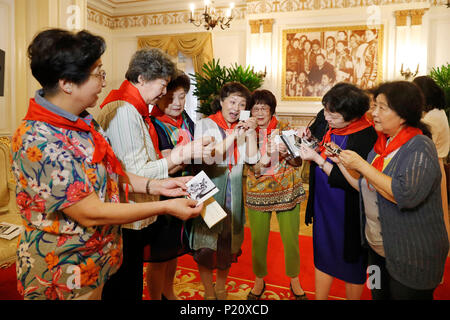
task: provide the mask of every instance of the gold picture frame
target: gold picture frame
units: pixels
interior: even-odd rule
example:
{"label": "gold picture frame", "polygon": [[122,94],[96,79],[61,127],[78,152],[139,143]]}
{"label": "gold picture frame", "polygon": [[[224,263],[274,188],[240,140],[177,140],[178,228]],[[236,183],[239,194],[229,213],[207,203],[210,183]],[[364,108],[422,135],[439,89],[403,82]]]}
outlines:
{"label": "gold picture frame", "polygon": [[357,26],[340,26],[298,29],[287,29],[282,32],[282,100],[291,101],[319,101],[326,92],[335,84],[339,82],[347,82],[352,83],[363,89],[369,89],[382,81],[383,25],[371,27],[359,25]]}

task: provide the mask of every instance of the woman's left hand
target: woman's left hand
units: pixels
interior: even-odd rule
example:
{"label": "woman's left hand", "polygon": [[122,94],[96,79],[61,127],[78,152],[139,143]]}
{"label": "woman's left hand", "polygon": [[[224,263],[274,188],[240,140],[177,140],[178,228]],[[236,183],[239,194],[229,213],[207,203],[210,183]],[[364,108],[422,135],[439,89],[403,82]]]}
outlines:
{"label": "woman's left hand", "polygon": [[187,187],[186,188],[186,184],[193,176],[185,176],[183,177],[172,178],[162,179],[157,179],[151,180],[150,185],[150,193],[153,195],[160,195],[168,197],[180,197],[188,195],[186,191]]}

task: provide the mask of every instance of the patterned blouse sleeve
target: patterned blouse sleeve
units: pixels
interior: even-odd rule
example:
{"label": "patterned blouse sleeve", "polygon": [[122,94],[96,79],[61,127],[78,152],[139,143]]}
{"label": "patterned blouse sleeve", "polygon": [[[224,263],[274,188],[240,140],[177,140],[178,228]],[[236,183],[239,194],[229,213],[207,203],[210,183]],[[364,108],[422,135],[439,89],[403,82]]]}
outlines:
{"label": "patterned blouse sleeve", "polygon": [[[91,145],[83,146],[80,140],[76,136],[65,135],[49,126],[36,123],[25,132],[16,132],[14,139],[21,142],[20,147],[13,149],[13,170],[17,185],[16,193],[17,197],[17,203],[21,212],[28,221],[41,221],[43,213],[50,214],[68,207],[81,200],[94,191],[94,187],[92,183],[96,178],[95,170],[86,168],[83,163],[84,158],[93,152]],[[88,176],[90,171],[92,176]]]}

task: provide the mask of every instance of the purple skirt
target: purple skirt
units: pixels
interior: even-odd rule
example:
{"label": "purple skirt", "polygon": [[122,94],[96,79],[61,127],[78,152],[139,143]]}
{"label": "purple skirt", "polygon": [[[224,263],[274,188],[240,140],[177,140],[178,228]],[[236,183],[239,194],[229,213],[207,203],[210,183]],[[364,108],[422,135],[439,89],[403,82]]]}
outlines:
{"label": "purple skirt", "polygon": [[[344,228],[345,206],[345,190],[338,188],[332,188],[328,183],[328,176],[318,167],[316,167],[315,176],[315,187],[313,233],[314,263],[316,268],[323,272],[346,282],[357,284],[364,284],[366,279],[366,263],[362,255],[357,263],[349,263],[344,260]],[[332,135],[333,140],[345,150],[345,136],[338,136]]]}

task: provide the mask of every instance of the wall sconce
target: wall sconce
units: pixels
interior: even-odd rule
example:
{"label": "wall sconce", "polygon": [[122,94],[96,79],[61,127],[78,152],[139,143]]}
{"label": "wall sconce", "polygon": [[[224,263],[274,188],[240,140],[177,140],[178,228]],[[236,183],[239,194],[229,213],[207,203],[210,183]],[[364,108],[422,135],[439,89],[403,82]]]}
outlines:
{"label": "wall sconce", "polygon": [[408,67],[404,72],[403,68],[403,64],[402,62],[400,73],[405,79],[407,81],[409,78],[414,77],[418,74],[419,68],[419,64],[418,64],[415,72],[413,73]]}
{"label": "wall sconce", "polygon": [[262,78],[265,78],[267,74],[266,67],[265,65],[264,67],[264,71],[261,70],[256,73]]}
{"label": "wall sconce", "polygon": [[230,3],[230,8],[226,9],[225,16],[217,15],[214,7],[213,6],[214,1],[210,2],[209,0],[204,0],[204,10],[200,17],[195,18],[195,6],[192,2],[190,5],[190,15],[189,22],[193,24],[197,27],[203,24],[206,30],[214,29],[215,25],[219,25],[223,31],[224,29],[230,27],[230,22],[233,20],[232,11],[234,7],[234,3]]}
{"label": "wall sconce", "polygon": [[253,65],[252,69],[253,73],[257,75],[259,77],[263,79],[265,78],[267,74],[266,67],[267,66],[264,66],[264,70],[255,71],[255,67]]}

